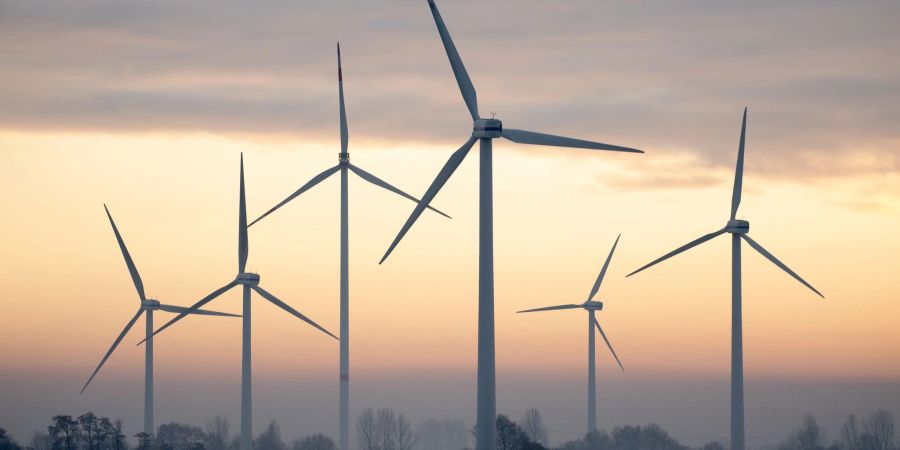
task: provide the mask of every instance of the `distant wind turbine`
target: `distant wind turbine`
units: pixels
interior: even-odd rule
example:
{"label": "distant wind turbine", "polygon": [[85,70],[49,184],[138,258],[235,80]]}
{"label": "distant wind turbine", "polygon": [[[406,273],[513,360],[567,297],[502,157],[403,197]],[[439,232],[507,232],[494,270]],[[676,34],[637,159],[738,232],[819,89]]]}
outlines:
{"label": "distant wind turbine", "polygon": [[732,347],[731,370],[731,450],[745,450],[744,418],[742,331],[742,296],[741,273],[741,239],[745,240],[751,247],[802,284],[824,299],[822,294],[760,245],[748,235],[749,221],[736,219],[736,215],[741,199],[747,116],[747,108],[744,108],[730,215],[730,219],[724,228],[703,236],[670,252],[629,274],[631,276],[669,258],[701,244],[727,232],[732,234]]}
{"label": "distant wind turbine", "polygon": [[588,359],[588,433],[597,430],[596,407],[596,384],[595,353],[595,326],[600,333],[620,368],[624,373],[624,368],[594,313],[603,309],[603,302],[593,300],[602,282],[619,239],[620,235],[616,240],[585,302],[580,304],[571,304],[552,306],[519,311],[517,312],[522,313],[572,309],[583,309],[588,311],[589,326]]}
{"label": "distant wind turbine", "polygon": [[238,273],[235,280],[214,291],[168,322],[153,333],[154,336],[189,314],[238,285],[243,285],[242,381],[241,388],[241,421],[240,450],[251,450],[252,436],[252,403],[251,380],[251,290],[256,292],[270,302],[310,325],[336,339],[338,338],[310,319],[259,286],[260,278],[258,274],[245,272],[249,251],[244,180],[243,159],[241,154],[240,175],[238,257]]}
{"label": "distant wind turbine", "polygon": [[[154,431],[153,360],[153,340],[151,339],[153,327],[153,314],[155,310],[177,313],[188,313],[188,308],[162,304],[157,299],[150,299],[146,297],[142,280],[119,231],[106,205],[103,205],[135,287],[141,304],[137,312],[120,333],[80,391],[82,394],[121,341],[143,313],[145,315],[146,329],[145,366],[144,413],[144,432],[151,436]],[[239,315],[197,309],[189,312],[190,314],[237,317]]]}
{"label": "distant wind turbine", "polygon": [[473,131],[471,137],[452,155],[436,177],[386,252],[381,262],[386,259],[462,162],[475,142],[480,140],[479,247],[479,300],[476,450],[493,450],[496,446],[496,399],[495,378],[493,276],[492,140],[501,137],[518,143],[639,153],[644,153],[635,149],[558,136],[508,128],[504,129],[500,120],[482,118],[479,114],[475,89],[442,19],[434,0],[427,0],[463,98],[473,120]]}
{"label": "distant wind turbine", "polygon": [[[339,155],[339,163],[317,175],[281,202],[249,224],[251,226],[340,170],[341,176],[340,207],[340,355],[339,379],[340,381],[339,442],[341,450],[349,450],[349,263],[349,248],[348,237],[349,233],[348,216],[348,169],[366,181],[417,203],[419,200],[368,172],[350,163],[348,149],[348,131],[344,100],[340,48],[339,43],[337,47],[341,151]],[[449,218],[445,213],[430,207],[434,211]]]}

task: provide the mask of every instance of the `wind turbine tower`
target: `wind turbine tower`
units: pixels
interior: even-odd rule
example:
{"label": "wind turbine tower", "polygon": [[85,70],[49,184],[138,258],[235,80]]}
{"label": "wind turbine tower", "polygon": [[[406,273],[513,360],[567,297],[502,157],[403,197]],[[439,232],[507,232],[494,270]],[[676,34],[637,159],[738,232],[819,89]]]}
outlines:
{"label": "wind turbine tower", "polygon": [[525,313],[572,309],[583,309],[588,312],[588,378],[587,401],[587,415],[588,433],[597,430],[596,398],[596,368],[595,345],[595,328],[601,335],[620,368],[624,372],[623,366],[599,322],[596,317],[596,312],[603,310],[604,302],[593,300],[599,289],[619,240],[618,236],[585,302],[578,304],[570,304],[551,306],[519,311],[519,313]]}
{"label": "wind turbine tower", "polygon": [[[154,351],[152,338],[154,311],[161,311],[177,313],[183,313],[189,309],[160,303],[158,300],[146,297],[142,280],[120,233],[106,205],[103,206],[108,218],[136,290],[140,301],[140,305],[137,312],[120,333],[80,391],[82,394],[125,336],[143,313],[145,317],[145,339],[147,343],[145,347],[145,377],[144,400],[144,433],[154,435],[154,395],[153,390],[154,360]],[[238,315],[198,309],[190,312],[190,314],[219,316],[238,317]]]}
{"label": "wind turbine tower", "polygon": [[642,151],[630,148],[504,127],[501,121],[495,118],[482,118],[479,113],[475,89],[439,12],[434,0],[427,1],[465,103],[473,121],[473,131],[467,141],[452,154],[423,196],[422,201],[413,211],[388,249],[381,261],[386,259],[462,162],[476,141],[480,141],[479,196],[479,254],[478,353],[476,430],[476,450],[494,450],[496,446],[496,404],[494,314],[493,233],[492,148],[492,139],[505,138],[516,143],[637,153]]}
{"label": "wind turbine tower", "polygon": [[238,253],[238,273],[235,279],[222,287],[214,291],[168,322],[153,333],[154,336],[177,322],[188,314],[203,306],[238,285],[242,286],[243,297],[242,355],[241,378],[241,415],[240,450],[252,450],[252,401],[251,376],[251,295],[253,291],[276,306],[324,333],[336,339],[334,335],[260,286],[260,278],[259,274],[247,272],[246,268],[249,252],[243,163],[243,159],[241,154],[240,175]]}
{"label": "wind turbine tower", "polygon": [[748,235],[750,222],[736,218],[741,199],[747,117],[747,111],[745,107],[743,115],[731,206],[730,217],[725,227],[701,237],[672,251],[636,270],[627,276],[633,275],[676,255],[725,233],[731,234],[732,260],[732,341],[731,364],[731,450],[745,450],[743,368],[742,317],[741,244],[742,238],[751,247],[799,282],[823,298],[822,294]]}
{"label": "wind turbine tower", "polygon": [[[348,151],[348,131],[344,99],[340,47],[339,43],[337,47],[339,110],[341,150],[338,156],[338,165],[329,168],[314,177],[296,191],[248,225],[251,226],[288,203],[292,200],[337,172],[341,173],[340,186],[340,279],[339,283],[340,311],[339,402],[339,450],[349,450],[349,385],[350,381],[349,366],[349,248],[348,171],[354,173],[367,182],[415,202],[420,203],[418,199],[404,192],[370,173],[351,163]],[[446,214],[433,208],[428,208],[449,218]]]}

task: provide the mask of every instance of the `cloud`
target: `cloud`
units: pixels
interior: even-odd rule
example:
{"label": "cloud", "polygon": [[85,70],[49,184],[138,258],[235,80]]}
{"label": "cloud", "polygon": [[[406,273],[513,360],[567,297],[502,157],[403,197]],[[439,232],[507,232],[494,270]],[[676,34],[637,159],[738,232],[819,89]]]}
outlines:
{"label": "cloud", "polygon": [[[702,162],[720,168],[732,166],[742,107],[751,106],[747,155],[765,172],[776,174],[788,167],[795,176],[838,176],[849,173],[896,172],[900,138],[900,62],[893,55],[900,42],[900,5],[894,2],[822,2],[731,4],[700,2],[685,5],[601,4],[592,1],[548,2],[529,0],[478,2],[441,2],[442,11],[477,88],[483,115],[494,112],[510,126],[584,137],[665,153],[672,148],[691,150]],[[454,145],[471,127],[425,2],[310,1],[143,2],[18,0],[0,2],[0,128],[20,130],[79,130],[108,132],[191,131],[247,135],[292,135],[310,139],[334,139],[336,126],[335,41],[342,40],[350,131],[373,139],[435,141]],[[709,176],[664,176],[651,181],[656,184],[711,183]],[[878,155],[891,163],[854,164]]]}

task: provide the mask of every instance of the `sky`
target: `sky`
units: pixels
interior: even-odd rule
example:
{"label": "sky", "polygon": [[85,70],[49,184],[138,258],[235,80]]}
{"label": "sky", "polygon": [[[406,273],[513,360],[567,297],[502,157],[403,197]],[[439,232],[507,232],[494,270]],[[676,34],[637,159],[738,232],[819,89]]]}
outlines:
{"label": "sky", "polygon": [[[739,217],[751,221],[750,235],[825,294],[823,301],[744,246],[744,329],[749,445],[776,443],[809,411],[818,415],[833,439],[845,413],[887,408],[900,415],[900,373],[896,262],[900,216],[900,5],[895,2],[643,2],[446,0],[438,4],[476,88],[483,116],[493,112],[506,126],[561,134],[643,149],[644,155],[526,146],[498,140],[494,147],[496,318],[499,411],[518,417],[530,405],[543,410],[553,442],[576,438],[583,432],[587,319],[577,310],[518,316],[517,309],[584,301],[616,235],[623,235],[599,296],[606,306],[599,316],[627,371],[619,373],[606,349],[598,349],[600,427],[656,421],[691,445],[727,437],[730,302],[729,244],[722,237],[632,278],[626,273],[727,222],[742,109],[749,106],[744,194]],[[471,125],[425,1],[212,2],[4,1],[0,3],[0,206],[6,217],[0,231],[0,283],[7,295],[0,305],[0,424],[23,441],[62,411],[122,417],[134,430],[140,425],[143,358],[136,326],[85,393],[77,391],[139,304],[101,205],[107,204],[134,258],[150,297],[187,306],[234,277],[239,154],[244,153],[250,220],[338,161],[335,42],[341,41],[352,162],[415,195],[421,195],[451,152],[467,139]],[[353,177],[350,182],[352,410],[390,405],[413,418],[474,418],[477,274],[477,151],[473,151],[433,203],[454,219],[425,213],[386,263],[377,263],[414,205]],[[256,430],[276,416],[289,437],[319,431],[337,435],[337,343],[261,300],[254,303],[254,374]],[[332,178],[250,229],[250,269],[261,274],[261,285],[335,333],[338,325],[338,181]],[[202,317],[179,323],[157,339],[157,424],[175,419],[200,424],[218,414],[237,418],[240,320]],[[209,307],[239,313],[239,294],[230,293]]]}

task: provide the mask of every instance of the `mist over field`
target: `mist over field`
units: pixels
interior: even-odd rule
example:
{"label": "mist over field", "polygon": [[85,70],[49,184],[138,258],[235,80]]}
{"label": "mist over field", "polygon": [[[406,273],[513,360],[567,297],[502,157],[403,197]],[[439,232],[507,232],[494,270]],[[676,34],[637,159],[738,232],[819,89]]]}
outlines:
{"label": "mist over field", "polygon": [[[728,441],[728,374],[718,376],[668,376],[664,374],[623,374],[602,370],[598,380],[598,417],[600,428],[609,430],[618,425],[658,423],[684,445],[699,446],[710,441]],[[811,412],[827,432],[825,442],[839,438],[840,426],[850,412],[862,416],[881,407],[900,412],[900,383],[889,381],[857,381],[748,377],[747,386],[748,447],[757,448],[778,444],[799,426],[804,415]],[[89,410],[98,414],[123,419],[129,431],[138,432],[141,420],[142,372],[111,372],[101,387],[78,397],[76,383],[67,382],[63,376],[38,376],[5,372],[0,380],[5,385],[27,386],[15,392],[0,391],[0,403],[7,405],[28,401],[29,408],[19,411],[3,408],[0,420],[15,437],[27,440],[33,431],[49,423],[50,415],[66,412],[74,415]],[[474,420],[474,374],[453,370],[360,370],[353,374],[352,417],[365,408],[389,407],[405,415],[414,426],[429,419],[463,419],[470,428]],[[498,411],[518,420],[529,407],[540,410],[553,445],[583,437],[586,429],[583,370],[568,374],[556,373],[550,368],[540,368],[533,374],[518,374],[501,370],[498,377]],[[277,419],[285,440],[320,432],[336,436],[336,378],[319,373],[300,377],[255,377],[255,433],[261,433],[270,420]],[[157,374],[158,394],[156,402],[160,423],[175,421],[202,426],[219,414],[237,424],[238,397],[234,395],[240,383],[237,371],[200,377],[181,377],[168,369]]]}

